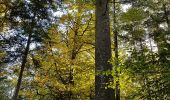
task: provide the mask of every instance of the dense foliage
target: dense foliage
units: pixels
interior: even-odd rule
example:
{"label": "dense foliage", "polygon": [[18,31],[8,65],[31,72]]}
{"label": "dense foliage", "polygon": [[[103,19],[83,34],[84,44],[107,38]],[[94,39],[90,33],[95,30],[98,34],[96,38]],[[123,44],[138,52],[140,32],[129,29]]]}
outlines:
{"label": "dense foliage", "polygon": [[[13,98],[13,100],[28,100],[26,99],[35,100],[91,100],[95,99],[95,94],[98,89],[95,89],[95,83],[99,82],[94,80],[96,75],[109,77],[109,83],[105,83],[103,89],[110,89],[114,90],[113,95],[116,96],[116,100],[162,100],[170,98],[170,0],[106,0],[106,5],[108,9],[104,14],[108,14],[107,18],[111,17],[109,21],[110,28],[106,30],[111,36],[105,40],[102,40],[103,34],[103,30],[99,36],[95,33],[97,29],[101,30],[105,27],[102,25],[95,27],[99,22],[104,23],[105,19],[99,21],[96,14],[100,14],[96,8],[100,5],[104,7],[99,1],[97,6],[96,4],[96,0],[0,0],[0,100],[9,100]],[[95,72],[95,64],[106,58],[100,54],[95,55],[96,46],[101,49],[106,56],[109,56],[107,50],[109,50],[104,48],[107,44],[113,54],[109,53],[112,57],[107,59],[107,66],[102,65],[104,69],[100,72]],[[106,43],[102,45],[107,39],[111,39],[111,44]],[[99,58],[97,62],[95,57]],[[102,2],[104,0],[98,0]],[[99,43],[98,45],[95,40]]]}

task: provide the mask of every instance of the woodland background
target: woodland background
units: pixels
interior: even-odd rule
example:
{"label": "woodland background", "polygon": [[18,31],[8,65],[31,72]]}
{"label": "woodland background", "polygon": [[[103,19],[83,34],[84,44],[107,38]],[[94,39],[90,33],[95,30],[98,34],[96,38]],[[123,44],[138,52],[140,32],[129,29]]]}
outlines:
{"label": "woodland background", "polygon": [[[0,0],[0,100],[9,100],[13,97],[18,96],[18,100],[93,100],[95,97],[95,87],[98,83],[94,78],[99,74],[106,75],[111,75],[113,80],[106,88],[112,88],[115,92],[116,100],[163,100],[170,95],[170,0],[88,0],[10,0]],[[103,29],[102,25],[96,29],[96,9],[98,1],[104,2],[102,7],[108,8],[106,15],[106,17],[110,19],[108,24],[110,29],[108,30],[110,41],[111,58],[107,59],[112,68],[101,73],[95,73],[95,58],[100,55],[95,55],[95,48],[99,47],[102,48],[102,44],[96,47],[96,38],[101,38],[106,36],[104,35],[95,35],[96,30]]]}

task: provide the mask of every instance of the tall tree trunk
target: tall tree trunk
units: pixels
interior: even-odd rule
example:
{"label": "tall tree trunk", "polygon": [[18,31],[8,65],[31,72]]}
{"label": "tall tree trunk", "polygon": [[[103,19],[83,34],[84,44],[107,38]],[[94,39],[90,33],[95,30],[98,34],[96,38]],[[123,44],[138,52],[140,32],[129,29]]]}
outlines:
{"label": "tall tree trunk", "polygon": [[23,73],[27,60],[27,58],[28,54],[31,41],[31,34],[29,34],[26,47],[22,58],[22,63],[20,69],[21,67],[20,71],[19,76],[17,83],[17,87],[16,85],[14,96],[13,94],[13,100],[17,100],[18,95],[21,84],[23,75]]}
{"label": "tall tree trunk", "polygon": [[115,67],[116,81],[116,85],[115,90],[116,88],[115,96],[116,94],[116,100],[120,100],[120,87],[119,83],[120,85],[119,81],[119,77],[118,64],[119,64],[118,59],[118,43],[117,36],[118,34],[116,30],[114,33],[114,41],[115,49],[114,47],[115,51],[114,50],[115,54]]}
{"label": "tall tree trunk", "polygon": [[115,48],[114,46],[115,60],[115,67],[116,81],[116,85],[115,90],[116,100],[120,100],[120,88],[119,83],[120,85],[119,80],[119,78],[118,65],[119,64],[118,59],[118,32],[116,28],[116,22],[117,24],[116,19],[116,2],[117,1],[113,0],[113,15],[114,19],[113,17],[113,22],[114,26],[113,24],[114,36],[114,44]]}
{"label": "tall tree trunk", "polygon": [[109,17],[109,13],[108,4],[109,0],[96,0],[96,32],[95,39],[96,37],[95,48],[95,64],[96,68],[95,69],[96,73],[95,78],[95,99],[98,100],[114,100],[115,98],[114,94],[114,90],[112,88],[108,87],[113,80],[111,73],[109,75],[104,73],[107,73],[111,72],[112,68],[112,66],[109,62],[109,61],[111,58],[111,48],[110,31]]}

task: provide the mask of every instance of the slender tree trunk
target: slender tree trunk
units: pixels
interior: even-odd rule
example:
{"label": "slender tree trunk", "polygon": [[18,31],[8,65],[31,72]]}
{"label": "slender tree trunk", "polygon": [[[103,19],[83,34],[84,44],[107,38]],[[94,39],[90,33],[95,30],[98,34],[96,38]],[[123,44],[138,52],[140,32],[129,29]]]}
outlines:
{"label": "slender tree trunk", "polygon": [[115,37],[114,35],[114,41],[115,49],[114,47],[115,51],[114,50],[115,54],[115,65],[116,79],[116,90],[115,94],[116,96],[116,100],[120,100],[120,88],[119,77],[118,64],[119,64],[118,59],[118,42],[117,37],[118,33],[116,32],[114,33]]}
{"label": "slender tree trunk", "polygon": [[28,38],[27,43],[24,54],[23,53],[22,63],[20,69],[21,67],[20,71],[19,76],[17,83],[17,87],[16,85],[15,91],[13,96],[13,100],[17,100],[18,95],[21,84],[24,70],[27,60],[27,58],[28,54],[31,41],[31,34],[29,34]]}
{"label": "slender tree trunk", "polygon": [[[96,68],[95,69],[96,73],[95,78],[95,100],[115,100],[114,94],[114,90],[112,88],[108,87],[113,80],[113,78],[111,74],[112,66],[109,62],[109,61],[111,58],[111,48],[110,31],[109,17],[109,13],[108,4],[109,0],[96,0],[96,32],[95,39],[96,37],[95,48],[95,64]],[[109,75],[104,73],[110,73]]]}
{"label": "slender tree trunk", "polygon": [[115,49],[114,47],[115,59],[115,66],[116,80],[116,85],[115,90],[116,100],[120,100],[120,88],[119,83],[120,85],[119,80],[119,78],[118,65],[119,64],[118,59],[118,33],[116,27],[116,22],[117,24],[116,19],[116,4],[115,0],[113,0],[113,11],[114,9],[113,14],[114,15],[113,18],[114,16],[113,21],[114,26],[113,24],[114,34],[114,43]]}

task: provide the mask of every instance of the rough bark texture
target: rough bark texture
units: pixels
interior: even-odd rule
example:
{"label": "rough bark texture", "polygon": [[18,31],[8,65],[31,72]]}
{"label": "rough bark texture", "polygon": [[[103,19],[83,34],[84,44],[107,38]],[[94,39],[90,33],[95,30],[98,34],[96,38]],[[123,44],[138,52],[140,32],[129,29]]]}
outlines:
{"label": "rough bark texture", "polygon": [[17,83],[17,84],[13,98],[13,100],[17,100],[19,91],[21,84],[23,73],[27,60],[27,56],[28,54],[31,41],[31,33],[28,38],[27,44],[25,50],[24,55],[23,53],[23,57],[22,60],[23,58],[21,66],[20,69],[21,67],[19,77]]}
{"label": "rough bark texture", "polygon": [[114,91],[113,89],[108,87],[109,84],[113,79],[112,75],[108,75],[104,74],[105,72],[107,73],[112,70],[112,66],[109,62],[109,61],[111,57],[111,48],[110,31],[109,19],[108,2],[110,0],[96,0],[96,35],[95,54],[95,64],[96,68],[95,85],[95,99],[98,100],[114,100]]}

